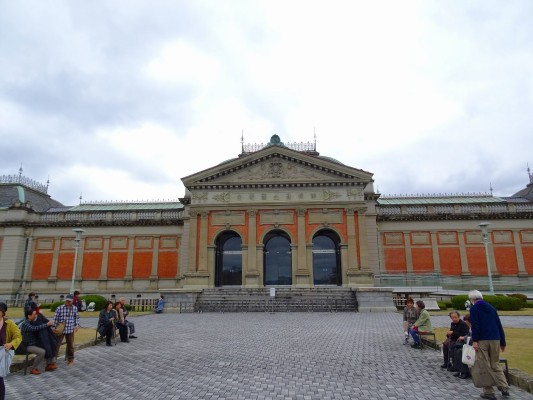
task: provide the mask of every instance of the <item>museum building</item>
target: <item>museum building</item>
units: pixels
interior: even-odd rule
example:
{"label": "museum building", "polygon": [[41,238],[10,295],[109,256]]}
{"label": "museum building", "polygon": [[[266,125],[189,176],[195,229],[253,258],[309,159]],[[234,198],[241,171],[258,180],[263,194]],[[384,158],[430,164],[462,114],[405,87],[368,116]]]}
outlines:
{"label": "museum building", "polygon": [[[533,291],[533,181],[531,174],[526,188],[509,197],[498,197],[488,194],[410,196],[387,197],[375,192],[373,174],[319,154],[314,143],[283,143],[276,134],[266,145],[242,145],[241,154],[234,158],[181,179],[186,189],[183,198],[173,202],[83,202],[75,206],[64,206],[48,194],[48,186],[18,175],[0,177],[0,295],[4,298],[18,297],[32,291],[51,296],[67,293],[73,281],[81,292],[138,296],[151,296],[165,290],[196,291],[207,288],[222,287],[252,288],[277,287],[305,288],[326,287],[436,286],[461,289],[486,286],[489,265],[496,290]],[[489,241],[486,249],[479,223],[490,222],[485,237]]]}

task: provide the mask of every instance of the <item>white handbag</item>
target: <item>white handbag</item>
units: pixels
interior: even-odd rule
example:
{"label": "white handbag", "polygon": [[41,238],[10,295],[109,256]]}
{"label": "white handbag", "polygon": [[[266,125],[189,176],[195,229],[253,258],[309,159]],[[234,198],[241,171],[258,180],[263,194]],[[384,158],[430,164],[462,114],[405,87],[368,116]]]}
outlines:
{"label": "white handbag", "polygon": [[473,366],[475,363],[475,350],[472,345],[469,344],[470,340],[470,337],[469,340],[463,345],[462,356],[462,363],[469,366]]}

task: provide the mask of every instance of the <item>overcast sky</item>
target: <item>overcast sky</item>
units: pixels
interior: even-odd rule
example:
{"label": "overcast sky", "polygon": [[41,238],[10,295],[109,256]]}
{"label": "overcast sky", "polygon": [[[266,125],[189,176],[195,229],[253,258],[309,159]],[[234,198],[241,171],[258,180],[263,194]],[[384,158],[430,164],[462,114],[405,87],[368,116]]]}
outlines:
{"label": "overcast sky", "polygon": [[0,174],[17,174],[22,163],[23,175],[43,183],[50,179],[49,195],[66,205],[78,205],[81,192],[84,201],[176,199],[184,194],[181,178],[239,155],[242,130],[246,143],[265,143],[275,133],[285,142],[312,141],[316,131],[318,151],[351,166],[374,173],[375,184],[382,194],[488,192],[491,182],[495,195],[510,196],[528,183],[527,162],[533,167],[533,1],[248,1],[48,1],[0,0]]}

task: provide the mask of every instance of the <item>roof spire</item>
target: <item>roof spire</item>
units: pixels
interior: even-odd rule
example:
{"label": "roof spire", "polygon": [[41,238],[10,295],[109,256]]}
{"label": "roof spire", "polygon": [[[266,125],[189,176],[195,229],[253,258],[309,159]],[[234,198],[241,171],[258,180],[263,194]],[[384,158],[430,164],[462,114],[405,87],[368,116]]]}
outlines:
{"label": "roof spire", "polygon": [[528,162],[527,164],[527,170],[530,184],[533,183],[533,174],[532,176],[531,172]]}
{"label": "roof spire", "polygon": [[241,153],[244,153],[244,135],[243,130],[242,128],[241,135]]}
{"label": "roof spire", "polygon": [[316,130],[314,126],[314,150],[316,153],[316,143],[317,141]]}
{"label": "roof spire", "polygon": [[489,182],[489,189],[492,197],[493,193],[493,188],[491,184],[491,182]]}
{"label": "roof spire", "polygon": [[49,177],[48,175],[48,178],[46,182],[46,192],[48,192],[50,182]]}
{"label": "roof spire", "polygon": [[81,206],[82,200],[83,196],[82,198],[82,192],[80,192],[80,196],[79,197],[80,203],[79,203]]}
{"label": "roof spire", "polygon": [[21,164],[19,170],[19,177],[21,177],[23,172],[22,163]]}

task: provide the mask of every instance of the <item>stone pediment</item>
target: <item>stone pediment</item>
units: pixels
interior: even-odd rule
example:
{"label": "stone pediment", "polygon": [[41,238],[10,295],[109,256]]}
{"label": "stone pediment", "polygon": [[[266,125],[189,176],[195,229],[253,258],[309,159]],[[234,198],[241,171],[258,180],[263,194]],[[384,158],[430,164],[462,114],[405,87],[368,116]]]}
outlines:
{"label": "stone pediment", "polygon": [[354,185],[363,186],[372,181],[372,173],[353,168],[325,159],[308,155],[289,149],[277,146],[273,146],[247,156],[235,159],[182,179],[186,187],[190,189],[196,188],[219,187],[240,187],[264,185],[274,186],[309,186],[318,185],[323,186],[338,185],[349,186]]}

